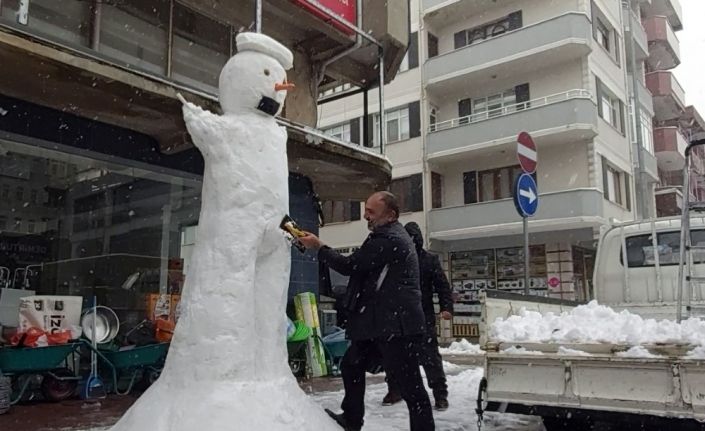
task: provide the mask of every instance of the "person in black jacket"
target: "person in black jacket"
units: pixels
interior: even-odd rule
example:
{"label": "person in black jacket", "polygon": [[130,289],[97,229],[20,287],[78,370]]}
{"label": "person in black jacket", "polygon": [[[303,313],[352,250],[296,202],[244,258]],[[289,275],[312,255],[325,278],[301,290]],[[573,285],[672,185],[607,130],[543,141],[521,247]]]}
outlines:
{"label": "person in black jacket", "polygon": [[[426,337],[419,346],[419,360],[426,373],[428,384],[433,391],[436,409],[445,411],[448,407],[448,389],[442,362],[442,357],[439,352],[436,330],[436,319],[433,301],[433,294],[438,294],[441,318],[445,320],[452,320],[453,302],[452,291],[441,265],[439,258],[423,249],[423,236],[420,228],[416,222],[409,222],[404,227],[413,240],[419,258],[422,301],[426,324],[425,331]],[[402,399],[397,383],[387,376],[388,392],[383,401],[383,405],[393,405]]]}
{"label": "person in black jacket", "polygon": [[298,241],[308,248],[318,249],[318,259],[341,274],[350,276],[347,292],[342,304],[349,312],[345,336],[352,342],[341,362],[341,368],[345,392],[342,406],[343,413],[337,414],[327,410],[328,414],[346,430],[361,430],[364,420],[364,400],[366,371],[379,366],[380,361],[386,373],[399,383],[399,392],[408,405],[411,431],[427,431],[435,429],[430,400],[424,387],[419,368],[416,345],[422,342],[425,331],[425,321],[421,298],[418,257],[413,242],[398,220],[399,208],[396,197],[388,192],[376,192],[365,203],[365,218],[371,233],[359,249],[347,258],[326,246],[314,235],[309,233]]}

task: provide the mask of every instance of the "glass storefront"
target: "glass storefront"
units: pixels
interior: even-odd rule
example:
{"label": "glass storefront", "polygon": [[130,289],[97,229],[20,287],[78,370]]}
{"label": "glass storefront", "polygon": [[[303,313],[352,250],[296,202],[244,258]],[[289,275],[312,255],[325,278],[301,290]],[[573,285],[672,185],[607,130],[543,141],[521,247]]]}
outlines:
{"label": "glass storefront", "polygon": [[117,157],[109,158],[62,151],[62,147],[44,148],[0,139],[0,266],[3,286],[35,290],[37,294],[60,295],[97,296],[100,304],[107,304],[116,311],[124,323],[143,320],[149,293],[180,293],[183,280],[182,244],[191,236],[199,215],[201,182],[197,176],[174,170],[151,170],[148,165]]}

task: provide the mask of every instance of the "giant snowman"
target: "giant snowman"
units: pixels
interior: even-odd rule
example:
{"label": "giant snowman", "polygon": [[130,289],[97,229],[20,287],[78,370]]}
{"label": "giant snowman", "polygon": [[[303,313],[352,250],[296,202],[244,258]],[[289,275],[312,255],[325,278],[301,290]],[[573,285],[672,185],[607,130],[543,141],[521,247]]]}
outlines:
{"label": "giant snowman", "polygon": [[162,375],[111,430],[116,431],[200,431],[261,430],[272,431],[315,430],[320,431],[340,429],[298,386],[287,364],[285,311],[290,269],[290,247],[278,226],[288,209],[288,173],[285,129],[276,124],[274,116],[281,111],[288,87],[285,70],[292,67],[292,53],[273,39],[258,33],[242,33],[236,38],[238,53],[227,62],[220,75],[219,88],[223,116],[215,115],[184,101],[183,112],[187,128],[205,160],[201,210],[197,241],[182,300],[182,311]]}

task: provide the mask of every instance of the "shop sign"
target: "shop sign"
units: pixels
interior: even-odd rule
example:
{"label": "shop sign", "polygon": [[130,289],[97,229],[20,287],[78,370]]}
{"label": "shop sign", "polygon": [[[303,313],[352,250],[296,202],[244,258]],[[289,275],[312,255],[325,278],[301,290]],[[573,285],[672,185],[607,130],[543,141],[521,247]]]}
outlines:
{"label": "shop sign", "polygon": [[[356,0],[317,0],[316,2],[328,9],[351,24],[356,25]],[[308,0],[291,0],[296,4],[307,10],[307,11],[331,25],[342,32],[349,35],[354,35],[353,31],[341,23],[335,20],[328,14],[318,9],[314,3]]]}

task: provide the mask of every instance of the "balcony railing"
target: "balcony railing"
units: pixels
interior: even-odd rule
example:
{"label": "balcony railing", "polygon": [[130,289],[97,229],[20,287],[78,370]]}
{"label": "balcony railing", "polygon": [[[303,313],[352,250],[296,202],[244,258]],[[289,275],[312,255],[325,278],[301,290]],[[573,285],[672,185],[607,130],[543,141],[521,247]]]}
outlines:
{"label": "balcony railing", "polygon": [[573,99],[590,99],[591,95],[590,91],[585,89],[573,89],[562,93],[558,93],[527,101],[505,106],[498,108],[480,112],[473,114],[448,120],[431,125],[429,129],[431,133],[458,127],[508,115],[527,110],[562,102]]}

